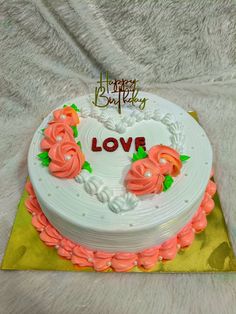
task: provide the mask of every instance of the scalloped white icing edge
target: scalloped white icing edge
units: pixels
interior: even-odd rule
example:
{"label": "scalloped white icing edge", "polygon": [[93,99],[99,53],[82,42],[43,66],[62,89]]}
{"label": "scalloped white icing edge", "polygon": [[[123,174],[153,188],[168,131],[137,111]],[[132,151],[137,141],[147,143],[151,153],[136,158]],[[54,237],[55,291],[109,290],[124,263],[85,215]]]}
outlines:
{"label": "scalloped white icing edge", "polygon": [[[125,116],[121,118],[111,118],[105,111],[107,110],[102,110],[95,107],[91,108],[82,106],[80,109],[80,115],[84,118],[91,117],[96,119],[108,129],[112,130],[118,133],[122,133],[126,132],[127,128],[131,127],[138,122],[152,120],[158,121],[167,126],[168,129],[171,134],[171,147],[175,149],[180,153],[182,152],[185,136],[183,133],[183,125],[175,120],[173,114],[167,113],[162,118],[158,109],[142,112],[137,110],[131,112],[130,116]],[[117,196],[113,196],[113,191],[108,187],[100,177],[92,175],[86,171],[82,171],[75,179],[77,183],[83,184],[86,192],[91,195],[96,195],[98,200],[103,203],[107,203],[110,210],[117,214],[133,210],[139,203],[137,196],[130,192]]]}

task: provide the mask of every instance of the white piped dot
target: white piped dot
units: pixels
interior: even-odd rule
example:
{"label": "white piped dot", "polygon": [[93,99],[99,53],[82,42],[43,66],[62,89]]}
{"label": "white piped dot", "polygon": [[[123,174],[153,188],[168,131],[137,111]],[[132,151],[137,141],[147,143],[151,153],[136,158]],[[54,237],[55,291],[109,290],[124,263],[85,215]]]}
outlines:
{"label": "white piped dot", "polygon": [[57,143],[58,142],[62,141],[62,137],[61,136],[57,136],[56,139]]}
{"label": "white piped dot", "polygon": [[89,257],[88,260],[89,263],[92,263],[93,262],[93,258],[91,257]]}
{"label": "white piped dot", "polygon": [[149,170],[148,170],[144,173],[144,177],[152,177],[152,172]]}
{"label": "white piped dot", "polygon": [[64,159],[67,161],[71,159],[71,155],[66,155],[65,154]]}
{"label": "white piped dot", "polygon": [[112,264],[112,263],[113,262],[109,261],[105,264],[110,267]]}
{"label": "white piped dot", "polygon": [[163,259],[162,255],[161,257],[160,255],[158,259],[160,260],[158,261],[160,261],[164,260]]}
{"label": "white piped dot", "polygon": [[196,231],[193,227],[192,230],[194,234]]}
{"label": "white piped dot", "polygon": [[138,264],[138,263],[135,259],[134,264],[136,267]]}
{"label": "white piped dot", "polygon": [[178,242],[177,247],[178,250],[179,248],[180,250],[181,246]]}
{"label": "white piped dot", "polygon": [[59,247],[59,245],[55,245],[55,248],[58,249]]}
{"label": "white piped dot", "polygon": [[65,120],[66,119],[66,115],[62,114],[60,115],[60,119]]}
{"label": "white piped dot", "polygon": [[166,159],[162,158],[161,157],[159,161],[161,165],[162,164],[166,164],[167,163]]}
{"label": "white piped dot", "polygon": [[41,228],[40,231],[43,232],[44,230],[44,228]]}

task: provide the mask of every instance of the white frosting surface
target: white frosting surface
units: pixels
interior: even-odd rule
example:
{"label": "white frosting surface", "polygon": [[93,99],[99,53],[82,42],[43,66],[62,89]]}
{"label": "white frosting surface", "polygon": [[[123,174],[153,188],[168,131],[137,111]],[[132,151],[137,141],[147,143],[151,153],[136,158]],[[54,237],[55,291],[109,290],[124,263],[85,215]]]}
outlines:
{"label": "white frosting surface", "polygon": [[[52,113],[42,122],[34,136],[29,150],[28,161],[29,175],[40,204],[45,214],[52,224],[65,236],[74,241],[94,249],[110,251],[138,251],[159,244],[173,236],[184,226],[197,210],[209,178],[212,164],[212,150],[208,139],[204,131],[194,119],[182,109],[176,105],[155,95],[140,92],[140,97],[148,98],[146,107],[142,112],[135,108],[124,108],[120,116],[116,108],[102,109],[91,106],[92,95],[74,99],[66,104],[75,103],[81,110],[81,121],[78,127],[79,134],[78,139],[81,143],[83,152],[93,168],[93,174],[84,171],[75,179],[59,179],[50,175],[47,167],[42,167],[37,157],[40,150],[40,142],[43,136],[41,130],[47,126],[47,122],[52,118]],[[191,157],[183,166],[181,173],[175,180],[173,185],[167,192],[156,195],[137,197],[131,193],[127,193],[123,181],[126,174],[131,165],[131,159],[134,149],[134,138],[141,136],[145,137],[147,150],[154,145],[161,144],[168,145]],[[113,137],[119,141],[121,136],[126,140],[131,136],[133,140],[130,152],[125,152],[120,144],[116,152],[92,152],[91,145],[93,136],[97,138],[99,147],[105,138]]]}

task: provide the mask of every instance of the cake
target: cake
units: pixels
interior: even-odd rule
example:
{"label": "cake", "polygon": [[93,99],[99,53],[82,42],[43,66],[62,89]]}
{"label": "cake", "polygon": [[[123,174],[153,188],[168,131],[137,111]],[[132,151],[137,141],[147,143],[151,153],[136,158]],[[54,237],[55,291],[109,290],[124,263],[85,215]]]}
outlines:
{"label": "cake", "polygon": [[207,224],[206,216],[214,209],[213,196],[217,188],[212,180],[212,149],[206,133],[192,117],[179,106],[153,94],[140,92],[141,97],[148,99],[145,108],[141,109],[131,104],[122,106],[122,112],[118,111],[115,105],[100,108],[93,104],[91,95],[80,97],[60,106],[45,118],[33,136],[28,155],[29,181],[26,186],[29,196],[26,201],[26,206],[32,215],[32,223],[39,232],[41,239],[49,246],[54,247],[60,256],[69,260],[74,264],[83,267],[91,267],[97,271],[128,271],[134,267],[142,269],[151,269],[158,263],[174,259],[178,251],[191,245],[197,232],[203,231]]}

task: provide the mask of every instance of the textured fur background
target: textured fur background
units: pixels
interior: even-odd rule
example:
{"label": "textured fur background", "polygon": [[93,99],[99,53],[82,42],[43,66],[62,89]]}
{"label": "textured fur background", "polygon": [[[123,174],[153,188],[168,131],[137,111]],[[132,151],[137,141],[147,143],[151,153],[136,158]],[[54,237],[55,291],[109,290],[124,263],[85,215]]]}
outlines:
{"label": "textured fur background", "polygon": [[[177,103],[187,109],[197,110],[202,124],[212,143],[214,151],[216,179],[225,216],[234,246],[236,249],[236,168],[235,163],[236,147],[236,5],[234,1],[203,0],[181,1],[162,0],[158,1],[112,1],[44,0],[26,1],[0,0],[1,49],[0,66],[1,71],[0,86],[1,91],[0,108],[1,112],[0,143],[0,260],[2,257],[13,222],[17,206],[27,175],[27,152],[32,135],[43,117],[59,104],[67,99],[92,91],[100,71],[108,70],[113,77],[137,78],[144,90],[156,93]],[[0,272],[0,313],[171,313],[235,313],[236,274],[174,275],[69,273],[45,272],[5,272]]]}

